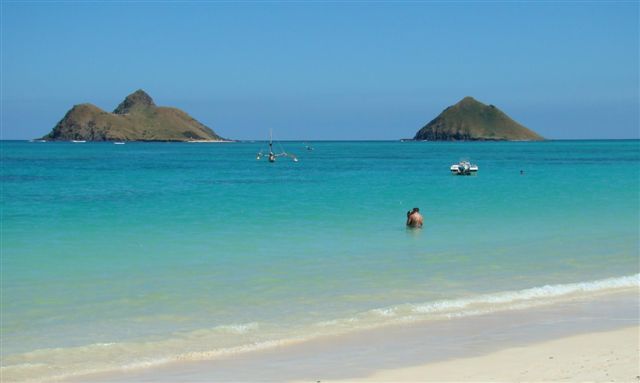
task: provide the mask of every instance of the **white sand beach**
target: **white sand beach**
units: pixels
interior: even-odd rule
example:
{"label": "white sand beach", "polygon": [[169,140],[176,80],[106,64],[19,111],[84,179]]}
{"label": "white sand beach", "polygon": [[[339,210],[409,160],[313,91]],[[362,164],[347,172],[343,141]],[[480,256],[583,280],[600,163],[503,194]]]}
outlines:
{"label": "white sand beach", "polygon": [[637,325],[623,329],[570,336],[548,341],[510,348],[475,357],[461,358],[405,368],[379,370],[365,378],[342,380],[329,380],[333,382],[361,381],[372,382],[423,382],[427,381],[500,382],[544,381],[561,382],[591,381],[604,382],[640,382],[640,354],[639,341],[640,329]]}
{"label": "white sand beach", "polygon": [[232,143],[236,141],[228,140],[215,140],[203,139],[201,140],[194,140],[184,141],[187,143]]}

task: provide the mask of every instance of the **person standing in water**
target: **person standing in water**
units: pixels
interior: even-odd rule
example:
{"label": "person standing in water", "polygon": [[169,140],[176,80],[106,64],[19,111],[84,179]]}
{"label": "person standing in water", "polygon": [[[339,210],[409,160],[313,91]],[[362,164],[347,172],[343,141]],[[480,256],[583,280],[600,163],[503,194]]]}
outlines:
{"label": "person standing in water", "polygon": [[412,211],[408,211],[407,214],[407,219],[406,226],[414,228],[418,228],[422,227],[423,223],[423,218],[421,214],[419,212],[419,208],[415,207]]}

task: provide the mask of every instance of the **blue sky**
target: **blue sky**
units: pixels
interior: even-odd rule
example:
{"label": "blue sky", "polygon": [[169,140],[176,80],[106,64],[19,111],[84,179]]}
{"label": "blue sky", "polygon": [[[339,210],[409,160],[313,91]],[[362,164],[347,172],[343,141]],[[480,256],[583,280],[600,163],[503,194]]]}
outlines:
{"label": "blue sky", "polygon": [[179,107],[226,138],[263,139],[271,127],[279,139],[396,139],[411,136],[446,107],[469,95],[500,108],[516,120],[548,138],[639,138],[639,2],[350,2],[186,2],[15,2],[2,0],[1,139],[24,139],[46,135],[73,104],[90,102],[110,112],[128,94],[142,87],[161,105]]}

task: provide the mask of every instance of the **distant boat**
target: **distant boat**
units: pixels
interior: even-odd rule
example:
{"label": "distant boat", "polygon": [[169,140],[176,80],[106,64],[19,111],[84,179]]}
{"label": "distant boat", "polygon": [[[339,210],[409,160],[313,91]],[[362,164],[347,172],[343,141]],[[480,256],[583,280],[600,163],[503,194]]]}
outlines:
{"label": "distant boat", "polygon": [[86,140],[71,140],[72,143],[86,143]]}
{"label": "distant boat", "polygon": [[126,143],[124,142],[114,142],[115,145],[123,145]]}
{"label": "distant boat", "polygon": [[478,170],[479,169],[477,165],[473,164],[472,164],[468,161],[461,161],[457,164],[451,165],[450,170],[454,175],[467,175],[476,174]]}
{"label": "distant boat", "polygon": [[296,156],[292,154],[285,152],[281,145],[280,146],[281,152],[276,154],[273,150],[272,130],[270,130],[269,147],[269,152],[265,155],[261,150],[256,156],[256,160],[260,160],[264,157],[267,158],[269,162],[275,162],[278,157],[287,157],[291,158],[295,162],[299,162]]}
{"label": "distant boat", "polygon": [[29,140],[29,142],[35,142],[39,143],[48,142],[45,140],[39,139],[35,139],[33,140]]}

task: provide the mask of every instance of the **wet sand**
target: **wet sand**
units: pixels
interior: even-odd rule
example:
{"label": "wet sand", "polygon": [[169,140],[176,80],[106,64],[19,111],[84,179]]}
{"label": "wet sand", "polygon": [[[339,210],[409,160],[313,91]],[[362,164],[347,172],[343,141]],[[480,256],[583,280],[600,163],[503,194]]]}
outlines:
{"label": "wet sand", "polygon": [[629,291],[578,299],[560,304],[468,317],[392,326],[310,341],[208,361],[174,363],[159,367],[82,377],[74,381],[113,382],[297,381],[315,382],[320,381],[552,381],[638,381],[638,324],[639,302],[637,288]]}

